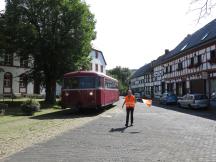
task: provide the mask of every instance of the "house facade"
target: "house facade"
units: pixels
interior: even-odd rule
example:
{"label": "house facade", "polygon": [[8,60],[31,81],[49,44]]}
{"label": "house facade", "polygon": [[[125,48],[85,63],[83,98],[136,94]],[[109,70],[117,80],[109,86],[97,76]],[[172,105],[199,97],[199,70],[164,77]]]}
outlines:
{"label": "house facade", "polygon": [[159,99],[161,95],[162,94],[166,91],[165,87],[164,74],[164,68],[162,64],[161,64],[164,59],[164,57],[170,52],[167,50],[165,50],[165,54],[161,56],[156,60],[154,61],[153,66],[153,79],[154,93],[153,91],[154,98]]}
{"label": "house facade", "polygon": [[144,96],[148,98],[151,98],[153,95],[153,91],[154,91],[152,71],[153,71],[152,63],[150,63],[145,65],[136,71],[132,76],[130,80],[130,87],[133,92],[138,93],[142,96]]}
{"label": "house facade", "polygon": [[107,64],[103,54],[101,51],[94,49],[92,49],[92,51],[90,53],[91,60],[90,71],[93,71],[102,73],[106,74],[106,68]]}
{"label": "house facade", "polygon": [[184,38],[174,49],[170,51],[166,50],[164,55],[160,56],[157,60],[153,61],[153,65],[152,78],[154,92],[153,94],[155,98],[159,98],[162,93],[170,91],[174,93],[178,96],[182,96],[188,93],[203,93],[210,97],[211,93],[216,91],[216,20],[214,20],[202,28],[192,34]]}
{"label": "house facade", "polygon": [[[33,60],[31,57],[25,58],[20,57],[15,54],[6,54],[2,57],[0,57],[0,69],[3,69],[0,73],[0,96],[10,96],[13,94],[16,96],[22,96],[34,94],[34,89],[38,89],[38,86],[34,85],[34,81],[29,81],[26,73],[30,70],[33,65]],[[99,72],[106,73],[106,62],[102,52],[94,49],[89,54],[92,59],[91,62],[91,70],[94,71]],[[61,91],[61,85],[57,84],[56,85],[56,95],[60,95]],[[40,94],[45,94],[45,89],[41,87],[40,90]]]}
{"label": "house facade", "polygon": [[1,97],[3,95],[5,96],[13,94],[16,95],[20,95],[33,94],[33,88],[34,86],[32,82],[28,82],[28,78],[27,77],[26,72],[30,70],[30,68],[32,65],[32,60],[29,56],[29,58],[22,58],[18,56],[15,54],[6,54],[1,57],[0,60],[0,69],[2,69],[2,71],[0,73],[0,93]]}
{"label": "house facade", "polygon": [[191,35],[188,35],[179,45],[163,58],[162,65],[164,73],[165,90],[174,92],[178,96],[182,96],[188,93],[202,93],[208,96],[214,91],[216,90],[216,57],[216,20],[214,20],[196,32]]}

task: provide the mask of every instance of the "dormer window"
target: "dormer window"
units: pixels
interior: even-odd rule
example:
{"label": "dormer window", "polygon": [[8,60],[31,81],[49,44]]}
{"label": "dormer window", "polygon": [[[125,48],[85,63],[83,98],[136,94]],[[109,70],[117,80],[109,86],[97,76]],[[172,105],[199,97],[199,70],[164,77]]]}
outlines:
{"label": "dormer window", "polygon": [[210,33],[206,33],[201,39],[202,40],[204,40],[209,34]]}
{"label": "dormer window", "polygon": [[182,51],[189,45],[187,44],[185,45],[181,48],[181,52]]}

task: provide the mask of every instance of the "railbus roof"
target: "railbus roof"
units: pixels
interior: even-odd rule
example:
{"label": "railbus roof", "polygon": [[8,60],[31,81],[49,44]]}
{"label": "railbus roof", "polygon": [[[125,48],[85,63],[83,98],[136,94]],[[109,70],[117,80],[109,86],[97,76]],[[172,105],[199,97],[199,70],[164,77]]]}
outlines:
{"label": "railbus roof", "polygon": [[90,71],[74,71],[76,72],[71,72],[64,74],[64,77],[81,76],[97,76],[104,77],[108,79],[114,80],[114,81],[118,82],[118,80],[111,77],[103,73],[96,72]]}

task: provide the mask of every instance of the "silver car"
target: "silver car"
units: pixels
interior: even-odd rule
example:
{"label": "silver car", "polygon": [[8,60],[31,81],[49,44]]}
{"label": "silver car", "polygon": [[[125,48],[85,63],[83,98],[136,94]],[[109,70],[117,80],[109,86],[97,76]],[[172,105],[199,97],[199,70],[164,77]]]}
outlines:
{"label": "silver car", "polygon": [[179,98],[178,102],[178,106],[180,107],[193,108],[197,109],[202,108],[207,108],[209,104],[209,102],[207,96],[203,94],[188,94],[186,95],[181,98]]}

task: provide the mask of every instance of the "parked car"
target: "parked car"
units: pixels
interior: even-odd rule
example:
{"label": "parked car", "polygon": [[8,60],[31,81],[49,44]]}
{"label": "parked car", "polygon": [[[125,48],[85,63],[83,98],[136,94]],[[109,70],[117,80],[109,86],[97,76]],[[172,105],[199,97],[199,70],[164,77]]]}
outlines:
{"label": "parked car", "polygon": [[178,105],[179,107],[192,108],[198,109],[201,108],[207,108],[209,104],[209,102],[207,96],[204,94],[200,94],[196,93],[198,94],[187,94],[178,100]]}
{"label": "parked car", "polygon": [[165,92],[165,94],[164,92],[160,98],[160,103],[163,104],[177,104],[177,96],[173,93],[169,92]]}
{"label": "parked car", "polygon": [[140,98],[141,97],[140,93],[134,93],[134,95],[136,98]]}
{"label": "parked car", "polygon": [[144,99],[140,98],[137,98],[136,101],[142,103],[144,103]]}
{"label": "parked car", "polygon": [[216,108],[216,92],[213,92],[211,96],[210,103],[210,107],[212,108]]}

